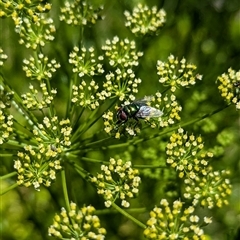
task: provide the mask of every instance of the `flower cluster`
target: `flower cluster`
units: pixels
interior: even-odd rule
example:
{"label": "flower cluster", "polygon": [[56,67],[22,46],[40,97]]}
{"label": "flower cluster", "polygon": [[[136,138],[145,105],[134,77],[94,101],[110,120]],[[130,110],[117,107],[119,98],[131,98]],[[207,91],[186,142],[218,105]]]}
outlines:
{"label": "flower cluster", "polygon": [[114,130],[114,124],[112,123],[116,122],[113,120],[116,118],[113,112],[109,110],[108,112],[104,113],[102,117],[103,117],[104,123],[104,131],[109,134]]}
{"label": "flower cluster", "polygon": [[36,190],[39,190],[41,183],[48,187],[50,186],[52,181],[56,179],[56,172],[62,168],[60,164],[60,155],[64,150],[65,148],[69,147],[71,143],[70,140],[72,128],[69,125],[69,120],[63,120],[59,122],[57,117],[53,117],[52,119],[45,117],[43,120],[43,124],[38,124],[38,126],[33,130],[34,140],[36,143],[32,145],[24,145],[24,151],[19,151],[17,155],[19,157],[15,161],[14,167],[18,173],[18,179],[17,183],[20,185],[23,185],[27,187],[33,185]]}
{"label": "flower cluster", "polygon": [[42,46],[41,47],[45,46],[46,42],[53,41],[54,39],[53,32],[54,34],[56,30],[54,25],[53,24],[53,19],[50,18],[46,19],[44,15],[42,15],[38,18],[40,18],[38,22],[33,24],[30,18],[24,18],[22,22],[19,26],[16,27],[18,33],[19,33],[20,37],[19,44],[24,44],[27,48],[31,48],[35,50],[38,46]]}
{"label": "flower cluster", "polygon": [[220,76],[219,76],[217,80],[218,80],[219,84],[218,88],[221,94],[221,95],[225,100],[228,103],[232,102],[233,103],[236,105],[236,109],[240,110],[240,71],[237,72],[231,68],[229,68],[227,73],[224,73]]}
{"label": "flower cluster", "polygon": [[[143,103],[150,107],[148,109],[150,113],[146,116],[144,120],[146,124],[150,125],[151,128],[162,127],[167,127],[175,123],[181,119],[179,113],[183,108],[177,103],[176,96],[172,94],[168,97],[167,93],[164,97],[161,93],[157,92],[154,96],[147,96],[140,100],[134,102],[137,106],[139,102],[141,104]],[[141,131],[138,126],[140,123],[140,121],[138,122],[130,116],[127,122],[121,123],[116,122],[117,109],[120,107],[116,107],[116,111],[115,115],[111,110],[103,114],[104,124],[105,128],[103,129],[109,134],[115,134],[115,138],[120,138],[122,132],[127,132],[130,136],[134,136]],[[126,101],[123,106],[127,105],[131,105],[133,103]],[[134,99],[134,95],[131,100],[132,102]],[[143,110],[139,109],[139,113]]]}
{"label": "flower cluster", "polygon": [[104,97],[108,97],[113,96],[111,97],[116,97],[121,101],[128,99],[134,100],[135,98],[133,94],[136,94],[138,91],[138,86],[141,82],[141,78],[136,78],[134,71],[132,69],[122,70],[121,71],[118,67],[115,72],[110,72],[110,73],[106,75],[106,80],[103,84],[103,86],[104,90],[100,94]]}
{"label": "flower cluster", "polygon": [[8,115],[8,116],[4,114],[4,113],[0,108],[0,145],[7,141],[10,135],[12,134],[13,130],[12,126],[13,124],[13,117],[12,115]]}
{"label": "flower cluster", "polygon": [[109,63],[110,66],[119,67],[126,69],[127,69],[134,67],[139,65],[138,59],[144,54],[141,52],[136,52],[136,45],[135,41],[131,41],[128,39],[121,40],[116,36],[115,36],[112,41],[108,40],[106,41],[106,45],[102,45],[102,49],[105,53],[106,58],[108,59]]}
{"label": "flower cluster", "polygon": [[93,79],[87,86],[87,83],[83,80],[79,86],[73,85],[72,88],[72,102],[82,107],[87,107],[93,110],[99,107],[99,101],[103,100],[105,98],[98,92],[97,91],[99,87]]}
{"label": "flower cluster", "polygon": [[74,73],[78,73],[79,77],[83,77],[85,75],[91,76],[98,75],[104,73],[104,70],[102,64],[100,63],[103,59],[102,55],[98,57],[98,60],[96,60],[94,49],[93,47],[90,47],[88,50],[84,47],[81,48],[81,54],[79,54],[80,50],[79,48],[75,46],[69,56],[69,63],[73,65],[73,69],[72,69]]}
{"label": "flower cluster", "polygon": [[38,148],[34,149],[31,145],[24,147],[24,152],[18,152],[17,157],[19,159],[15,160],[14,167],[18,173],[18,178],[17,185],[23,185],[26,187],[33,185],[36,190],[38,190],[42,184],[48,187],[50,186],[52,181],[56,179],[56,172],[62,168],[60,164],[60,160],[53,155],[59,154],[50,146],[44,146],[44,144],[40,144]]}
{"label": "flower cluster", "polygon": [[231,185],[229,180],[227,177],[229,176],[230,172],[225,170],[219,171],[214,171],[210,170],[203,176],[196,176],[195,180],[191,179],[186,179],[184,180],[185,188],[184,186],[185,191],[184,196],[187,199],[193,199],[193,204],[194,206],[200,203],[200,205],[204,207],[213,208],[214,206],[221,207],[225,204],[226,205],[228,204],[228,200],[226,199],[231,193]]}
{"label": "flower cluster", "polygon": [[101,240],[105,239],[106,231],[105,229],[101,227],[99,219],[97,215],[94,215],[95,209],[93,206],[89,206],[78,209],[76,203],[70,202],[70,210],[67,212],[65,208],[62,208],[61,213],[55,215],[53,223],[48,230],[49,236],[52,236],[56,238],[63,239],[79,240],[94,239]]}
{"label": "flower cluster", "polygon": [[64,7],[62,8],[61,9],[60,21],[65,21],[67,24],[72,25],[88,25],[88,26],[96,23],[96,22],[100,17],[99,13],[102,9],[102,7],[101,7],[97,9],[93,9],[93,7],[86,2],[81,0],[74,0],[74,2],[73,3],[69,1],[65,1]]}
{"label": "flower cluster", "polygon": [[181,128],[179,128],[177,133],[173,133],[167,146],[166,153],[168,155],[167,162],[169,164],[179,172],[179,177],[182,178],[184,177],[184,191],[183,196],[187,199],[193,200],[193,205],[196,206],[199,202],[201,206],[207,206],[209,209],[215,206],[222,207],[223,204],[227,204],[229,202],[225,199],[231,192],[231,188],[230,181],[225,177],[229,175],[229,171],[213,171],[211,166],[206,158],[212,158],[213,154],[210,152],[202,150],[204,146],[202,138],[200,136],[196,137],[193,135],[189,135]]}
{"label": "flower cluster", "polygon": [[6,61],[8,57],[5,53],[4,53],[2,48],[0,48],[0,67],[3,66],[4,61]]}
{"label": "flower cluster", "polygon": [[124,163],[121,159],[116,160],[113,158],[111,158],[108,166],[103,164],[101,167],[101,173],[98,173],[97,176],[90,177],[90,181],[96,185],[98,194],[103,195],[105,200],[105,206],[109,208],[116,199],[121,199],[121,205],[126,208],[130,206],[128,198],[134,198],[138,193],[138,188],[140,184],[141,179],[138,175],[139,173],[137,169],[132,169],[130,161]]}
{"label": "flower cluster", "polygon": [[202,79],[202,75],[196,74],[195,72],[197,68],[195,65],[187,63],[185,58],[179,61],[179,60],[172,55],[171,54],[168,58],[168,63],[158,60],[157,65],[157,73],[160,77],[159,82],[165,85],[165,86],[169,86],[171,87],[171,91],[174,92],[175,91],[177,87],[188,87],[188,86],[196,84],[196,80],[200,80]]}
{"label": "flower cluster", "polygon": [[13,116],[7,112],[7,109],[11,107],[11,102],[14,95],[14,92],[10,91],[11,92],[6,91],[2,85],[0,85],[0,145],[4,143],[5,142],[7,142],[10,136],[13,132]]}
{"label": "flower cluster", "polygon": [[[69,147],[71,144],[71,140],[70,142],[72,129],[70,125],[70,121],[68,119],[59,121],[57,116],[55,116],[50,119],[48,117],[44,117],[43,122],[43,124],[37,124],[38,128],[37,126],[33,131],[34,136],[35,134],[35,139],[39,142],[51,144],[56,148],[60,145],[62,149]],[[56,150],[59,151],[59,149]]]}
{"label": "flower cluster", "polygon": [[149,34],[147,35],[152,35],[157,34],[160,27],[162,27],[166,20],[166,12],[162,9],[158,11],[157,7],[153,6],[151,10],[147,5],[143,6],[142,4],[138,4],[133,10],[132,15],[129,11],[125,11],[124,14],[126,18],[127,22],[126,21],[125,26],[129,28],[131,32],[138,36],[144,35]]}
{"label": "flower cluster", "polygon": [[[150,218],[147,222],[147,227],[144,231],[144,236],[148,239],[167,239],[165,240],[182,239],[186,240],[195,239],[195,240],[202,239],[206,239],[203,230],[199,227],[201,226],[200,219],[197,215],[194,215],[195,208],[192,206],[184,209],[183,202],[177,200],[173,202],[172,208],[170,207],[168,202],[166,199],[162,199],[160,203],[160,207],[155,207],[150,213]],[[204,217],[204,225],[211,223],[211,219],[208,217]]]}
{"label": "flower cluster", "polygon": [[166,161],[168,165],[169,164],[179,172],[179,177],[181,178],[186,177],[191,179],[195,179],[199,173],[206,175],[207,171],[208,164],[208,160],[206,160],[206,157],[209,158],[214,156],[211,152],[205,152],[202,150],[204,146],[203,141],[201,136],[196,137],[192,134],[193,135],[187,135],[182,128],[178,128],[178,132],[172,134],[166,148],[166,153],[168,157]]}
{"label": "flower cluster", "polygon": [[49,107],[53,100],[57,92],[54,88],[53,90],[52,88],[51,93],[48,92],[47,87],[45,83],[41,83],[40,85],[41,91],[41,97],[39,96],[39,92],[31,83],[29,87],[30,91],[29,93],[22,94],[21,96],[23,100],[22,103],[30,110],[37,110],[35,109],[41,110],[44,108]]}
{"label": "flower cluster", "polygon": [[37,59],[31,56],[29,60],[26,59],[22,62],[26,65],[22,67],[24,68],[22,69],[26,72],[26,76],[32,79],[32,80],[36,80],[35,79],[40,81],[42,80],[51,79],[52,77],[52,73],[54,73],[58,67],[59,68],[60,68],[60,64],[55,61],[54,59],[49,62],[49,58],[40,53]]}
{"label": "flower cluster", "polygon": [[22,21],[24,17],[26,17],[30,19],[36,23],[40,20],[41,13],[48,12],[51,8],[51,4],[44,0],[40,0],[22,1],[16,1],[12,0],[10,1],[3,0],[0,4],[1,4],[0,17],[12,17],[16,26],[22,25]]}

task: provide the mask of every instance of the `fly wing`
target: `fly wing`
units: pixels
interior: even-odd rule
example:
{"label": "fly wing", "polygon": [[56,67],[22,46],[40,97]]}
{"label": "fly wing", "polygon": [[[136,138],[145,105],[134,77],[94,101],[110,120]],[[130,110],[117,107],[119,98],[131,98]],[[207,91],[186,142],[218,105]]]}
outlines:
{"label": "fly wing", "polygon": [[155,117],[159,117],[163,115],[163,112],[158,109],[151,107],[147,105],[142,105],[136,115],[136,117],[141,118],[147,118],[147,117],[151,118]]}
{"label": "fly wing", "polygon": [[147,105],[147,103],[151,101],[154,97],[152,96],[145,96],[144,98],[137,100],[136,100],[133,102],[141,105]]}

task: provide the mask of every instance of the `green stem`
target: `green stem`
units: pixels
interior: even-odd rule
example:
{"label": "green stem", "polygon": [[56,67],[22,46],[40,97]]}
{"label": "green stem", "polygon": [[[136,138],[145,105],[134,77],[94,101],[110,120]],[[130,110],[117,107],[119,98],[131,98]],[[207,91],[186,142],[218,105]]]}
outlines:
{"label": "green stem", "polygon": [[[71,145],[71,149],[85,149],[86,151],[86,148],[93,145],[97,145],[109,140],[110,139],[112,138],[110,137],[106,137],[106,138],[91,142],[87,143],[81,142],[81,146],[78,141],[77,143]],[[75,152],[78,153],[83,151],[80,150],[76,150],[78,151],[71,151],[71,153],[75,154]],[[91,141],[91,138],[90,139]]]}
{"label": "green stem", "polygon": [[[21,141],[21,142],[13,140],[10,140],[4,144],[4,148],[9,150],[10,149],[14,150],[17,149],[21,148],[27,145],[26,144],[27,142],[28,144],[32,141],[28,140],[29,141],[25,140],[25,143],[22,138]],[[15,147],[17,148],[12,148]]]}
{"label": "green stem", "polygon": [[82,124],[79,124],[79,126],[75,131],[73,135],[72,134],[71,142],[74,143],[77,141],[78,141],[79,136],[88,129],[89,129],[89,127],[91,123],[89,123],[92,118],[93,118],[97,111],[97,109],[96,109],[92,112],[91,113],[89,117],[88,116],[88,121],[86,121]]}
{"label": "green stem", "polygon": [[134,222],[139,226],[144,229],[146,228],[146,225],[141,222],[135,218],[127,212],[114,203],[112,203],[112,207],[114,208],[123,215]]}
{"label": "green stem", "polygon": [[73,161],[68,161],[68,163],[69,163],[75,168],[76,172],[78,172],[83,179],[86,179],[87,175],[88,177],[88,172],[81,167]]}
{"label": "green stem", "polygon": [[[51,102],[49,109],[51,119],[54,115],[55,117],[56,111],[55,113],[55,108],[53,104],[53,102]],[[49,79],[47,79],[46,82],[47,87],[49,95],[50,93],[51,95],[51,85]]]}
{"label": "green stem", "polygon": [[[99,110],[99,109],[94,110],[90,115],[88,118],[88,121],[86,121],[82,124],[80,125],[79,123],[79,127],[74,133],[71,140],[73,144],[76,140],[77,142],[80,135],[81,133],[81,135],[90,129],[102,116],[102,112],[104,112],[111,108],[116,102],[116,99],[111,102],[111,104],[104,110],[103,110],[99,116],[95,118],[95,116]],[[95,119],[92,121],[90,120]]]}
{"label": "green stem", "polygon": [[77,155],[71,153],[67,153],[68,158],[71,159],[78,159],[80,158],[80,162],[82,160],[84,161],[98,163],[103,164],[101,163],[107,164],[110,162],[106,161],[105,161],[97,159],[89,158],[85,157],[81,157],[77,156]]}
{"label": "green stem", "polygon": [[61,171],[62,183],[63,191],[66,207],[68,211],[70,211],[70,207],[67,188],[67,183],[66,179],[65,170],[63,170]]}
{"label": "green stem", "polygon": [[[11,186],[6,188],[3,190],[1,188],[0,195],[2,195],[15,188],[18,187],[18,184],[16,183],[12,185]],[[2,183],[0,183],[1,187],[2,185]]]}
{"label": "green stem", "polygon": [[72,121],[74,117],[75,107],[76,105],[72,103],[72,94],[73,90],[72,89],[73,85],[76,85],[77,78],[77,74],[74,74],[72,78],[72,79],[69,80],[69,90],[68,88],[69,92],[68,101],[67,105],[65,118],[70,118],[71,122]]}
{"label": "green stem", "polygon": [[[97,210],[94,212],[98,215],[102,215],[109,214],[118,213],[119,211],[107,208],[108,209],[104,208],[106,209]],[[145,208],[132,208],[130,209],[126,209],[125,211],[129,213],[131,212],[132,213],[144,213],[148,210]]]}
{"label": "green stem", "polygon": [[164,165],[133,165],[134,168],[145,168],[143,169],[148,168],[155,168],[153,169],[158,168],[170,168]]}
{"label": "green stem", "polygon": [[[13,157],[14,154],[12,153],[0,153],[0,158],[3,157]],[[1,180],[1,176],[0,178]],[[5,149],[6,151],[6,148]]]}
{"label": "green stem", "polygon": [[17,172],[12,172],[5,175],[1,176],[0,175],[0,180],[1,180],[13,177],[13,176],[17,175]]}

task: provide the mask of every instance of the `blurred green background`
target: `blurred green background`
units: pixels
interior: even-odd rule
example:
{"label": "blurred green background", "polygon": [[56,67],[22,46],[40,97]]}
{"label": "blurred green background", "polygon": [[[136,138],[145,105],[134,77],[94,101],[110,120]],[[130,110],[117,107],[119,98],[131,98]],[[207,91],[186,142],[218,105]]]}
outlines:
{"label": "blurred green background", "polygon": [[[156,5],[160,8],[164,8],[167,14],[167,22],[157,37],[147,38],[143,41],[136,39],[124,25],[125,19],[123,14],[124,10],[131,10],[139,1],[103,1],[92,0],[93,6],[104,5],[103,14],[105,18],[92,27],[85,30],[84,43],[87,47],[93,45],[100,51],[101,46],[106,40],[114,37],[134,39],[144,53],[136,73],[142,80],[137,98],[155,93],[159,87],[156,65],[157,60],[166,61],[168,56],[172,54],[180,58],[184,57],[198,66],[198,73],[203,74],[203,80],[193,87],[188,89],[183,89],[178,92],[178,98],[183,107],[182,116],[183,122],[215,110],[219,108],[225,104],[219,93],[215,83],[218,76],[225,72],[230,67],[236,70],[240,70],[240,4],[238,0],[186,1],[167,0],[163,1],[144,1],[148,6]],[[224,154],[215,157],[212,164],[216,169],[230,169],[232,173],[231,180],[233,187],[233,192],[229,199],[230,204],[220,209],[209,210],[199,209],[199,215],[209,214],[214,215],[213,223],[203,230],[214,240],[226,240],[237,239],[237,230],[240,226],[240,118],[235,106],[231,106],[208,119],[187,128],[190,133],[201,134],[204,140],[206,149],[213,148],[217,144],[224,147]],[[56,181],[49,189],[42,188],[40,193],[30,188],[19,187],[3,195],[0,200],[1,222],[0,227],[1,239],[8,240],[21,240],[30,239],[39,240],[48,239],[47,230],[52,223],[55,212],[59,212],[64,203],[62,189],[60,181]],[[24,46],[18,44],[18,35],[14,31],[14,26],[10,19],[0,19],[1,33],[0,37],[1,45],[8,57],[3,73],[15,91],[22,94],[28,87],[28,80],[22,70],[22,60],[30,55],[32,50],[26,50]],[[57,30],[53,48],[51,43],[46,45],[44,52],[61,63],[61,66],[67,65],[69,53],[78,40],[79,34],[77,27],[70,27],[58,20],[59,8],[63,1],[52,1],[53,6],[50,15],[54,19]],[[141,239],[142,230],[124,217],[119,214],[112,213],[99,216],[102,224],[108,231],[107,239],[117,240],[122,239],[130,240],[135,239]],[[68,186],[71,200],[77,202],[79,206],[91,204],[98,209],[104,208],[102,197],[96,195],[93,187],[86,183],[71,169],[66,169],[69,180]],[[132,200],[131,205],[135,207],[145,206],[150,210],[159,202],[164,193],[161,182],[151,179],[143,178],[142,191],[138,199]],[[141,153],[150,146],[160,146],[162,142],[158,143],[153,140],[134,149],[120,149],[116,152],[102,152],[90,153],[96,157],[107,160],[114,154],[122,154],[126,150],[131,151],[133,161],[141,158]],[[64,70],[59,70],[52,81],[53,87],[58,89],[58,100],[59,106],[64,106],[66,98],[66,83],[68,78],[69,68]],[[1,176],[13,170],[13,163],[11,159],[1,159]],[[15,177],[10,180],[0,182],[2,190],[15,182]],[[137,219],[147,221],[148,213],[136,214]],[[58,108],[60,117],[64,113]],[[97,128],[102,126],[102,122],[99,121]],[[92,170],[96,166],[87,166]]]}

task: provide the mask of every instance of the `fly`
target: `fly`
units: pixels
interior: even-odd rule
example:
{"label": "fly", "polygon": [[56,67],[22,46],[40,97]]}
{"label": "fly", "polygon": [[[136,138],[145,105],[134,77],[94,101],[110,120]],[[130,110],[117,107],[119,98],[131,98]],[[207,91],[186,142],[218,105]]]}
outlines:
{"label": "fly", "polygon": [[159,117],[163,115],[163,112],[158,109],[155,108],[148,105],[148,104],[146,103],[150,101],[152,97],[146,97],[143,99],[138,101],[134,101],[131,103],[120,107],[117,113],[117,120],[118,118],[117,124],[122,124],[126,122],[130,119],[134,119],[137,121],[140,119],[152,118]]}

